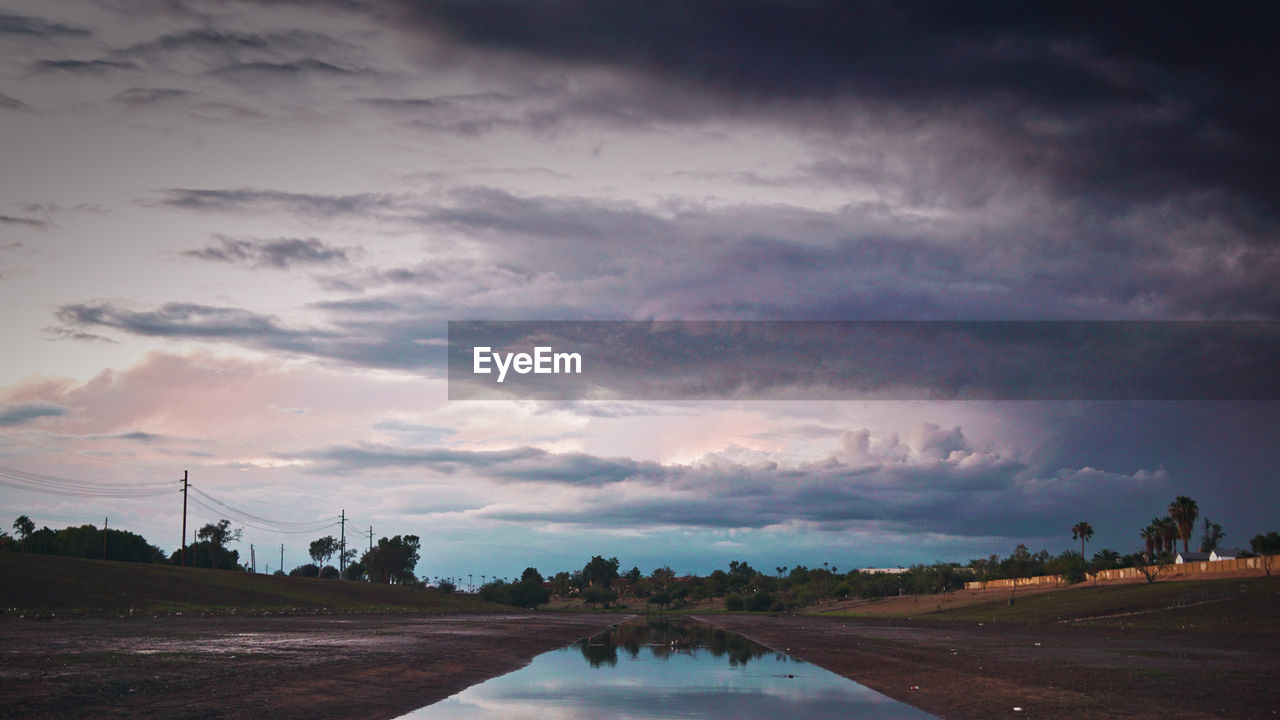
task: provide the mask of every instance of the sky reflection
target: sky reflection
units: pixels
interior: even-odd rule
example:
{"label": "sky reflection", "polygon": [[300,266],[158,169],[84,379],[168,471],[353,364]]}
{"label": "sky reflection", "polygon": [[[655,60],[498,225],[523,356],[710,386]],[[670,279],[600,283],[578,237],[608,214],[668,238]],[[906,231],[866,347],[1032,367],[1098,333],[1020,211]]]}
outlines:
{"label": "sky reflection", "polygon": [[402,720],[441,718],[470,720],[540,718],[567,720],[610,718],[765,718],[792,717],[814,718],[928,718],[932,716],[823,669],[705,625],[660,622],[627,624],[600,635],[539,656],[527,667],[477,685],[447,699],[404,716]]}

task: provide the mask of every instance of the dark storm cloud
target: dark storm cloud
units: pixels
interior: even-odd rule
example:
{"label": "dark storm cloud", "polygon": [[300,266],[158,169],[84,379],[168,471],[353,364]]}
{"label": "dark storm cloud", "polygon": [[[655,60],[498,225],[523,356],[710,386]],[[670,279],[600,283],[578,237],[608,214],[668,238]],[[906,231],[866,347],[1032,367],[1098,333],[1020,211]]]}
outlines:
{"label": "dark storm cloud", "polygon": [[1280,96],[1270,90],[1280,59],[1271,35],[1280,11],[1272,4],[1246,4],[1224,9],[1193,3],[1142,2],[1119,5],[1033,5],[1011,2],[973,5],[942,2],[877,3],[747,1],[612,3],[487,1],[465,2],[389,2],[431,42],[443,41],[462,51],[457,62],[469,62],[466,51],[546,68],[545,74],[612,71],[616,86],[565,97],[559,111],[568,119],[607,107],[619,123],[637,115],[689,120],[699,117],[779,116],[808,129],[828,125],[840,137],[854,118],[946,136],[957,157],[933,160],[962,171],[965,157],[996,156],[982,161],[1005,172],[1047,178],[1059,192],[1101,203],[1147,201],[1198,191],[1214,191],[1274,220],[1272,203],[1280,182],[1273,170],[1280,158]]}
{"label": "dark storm cloud", "polygon": [[42,417],[57,417],[67,415],[68,411],[66,407],[49,403],[33,402],[28,402],[0,406],[0,426],[11,426],[23,424]]}
{"label": "dark storm cloud", "polygon": [[142,336],[159,337],[214,339],[233,339],[247,344],[285,349],[304,350],[330,334],[317,330],[303,331],[284,328],[272,317],[244,310],[183,303],[168,303],[153,311],[136,311],[110,303],[102,302],[63,305],[56,313],[57,319],[69,327],[110,328]]}
{"label": "dark storm cloud", "polygon": [[478,244],[483,256],[460,261],[441,259],[409,267],[370,269],[319,278],[324,287],[338,291],[366,290],[388,285],[452,288],[454,297],[474,297],[476,292],[505,289],[515,308],[541,303],[558,307],[576,297],[580,317],[636,317],[814,319],[1219,318],[1280,317],[1280,288],[1272,280],[1280,269],[1280,234],[1263,223],[1248,228],[1211,198],[1145,206],[1110,215],[1083,204],[992,222],[979,213],[933,223],[876,204],[854,203],[829,211],[778,205],[703,206],[693,201],[664,209],[583,197],[520,196],[492,188],[464,186],[441,199],[389,194],[321,195],[258,189],[168,189],[143,204],[226,213],[274,213],[321,219],[350,218],[457,232]]}
{"label": "dark storm cloud", "polygon": [[36,218],[19,217],[4,215],[0,215],[0,224],[11,225],[25,226],[43,230],[50,227],[51,223],[45,220]]}
{"label": "dark storm cloud", "polygon": [[21,101],[0,92],[0,109],[19,111],[31,111],[30,107]]}
{"label": "dark storm cloud", "polygon": [[287,269],[293,267],[323,265],[346,265],[349,259],[344,249],[331,246],[315,238],[242,239],[217,236],[218,244],[199,249],[184,251],[183,255],[208,261],[225,263],[253,268]]}
{"label": "dark storm cloud", "polygon": [[97,330],[114,330],[142,336],[232,343],[250,348],[329,359],[356,366],[436,371],[443,367],[444,349],[438,345],[444,334],[446,324],[432,316],[415,318],[369,321],[366,317],[350,320],[337,319],[324,327],[285,327],[274,317],[242,309],[183,303],[167,303],[154,310],[135,310],[124,305],[108,302],[64,304],[55,314],[61,326],[51,329],[56,335],[73,338],[75,333]]}
{"label": "dark storm cloud", "polygon": [[370,75],[374,71],[357,67],[344,67],[313,58],[309,58],[286,62],[246,62],[229,64],[211,71],[214,75],[237,80],[293,80],[311,76],[341,76]]}
{"label": "dark storm cloud", "polygon": [[57,36],[86,36],[90,34],[88,30],[80,27],[63,24],[36,17],[7,14],[0,14],[0,35],[13,35],[38,37]]}
{"label": "dark storm cloud", "polygon": [[568,523],[589,526],[648,528],[670,525],[707,528],[756,528],[793,523],[811,523],[832,531],[873,523],[899,532],[1018,537],[1038,536],[1045,523],[1064,525],[1082,500],[1098,492],[1112,499],[1108,508],[1095,514],[1109,522],[1146,506],[1167,489],[1167,479],[1162,472],[1114,473],[1091,469],[1058,469],[1036,476],[1020,461],[971,449],[959,428],[945,429],[926,425],[916,448],[895,443],[878,454],[863,447],[824,461],[784,468],[771,461],[752,465],[724,462],[689,465],[667,465],[574,453],[556,454],[528,447],[500,451],[424,450],[380,446],[332,447],[293,457],[313,461],[315,473],[353,473],[390,468],[423,468],[442,475],[476,477],[503,484],[528,484],[531,499],[539,486],[572,488],[583,493],[562,506],[534,501],[527,510],[504,506],[478,511],[480,515],[505,520]]}
{"label": "dark storm cloud", "polygon": [[65,60],[42,60],[35,63],[34,68],[40,71],[53,71],[86,74],[100,74],[113,71],[124,70],[137,70],[140,66],[131,62],[121,62],[101,59],[87,60],[79,60],[67,59]]}
{"label": "dark storm cloud", "polygon": [[136,106],[146,106],[169,102],[193,96],[195,93],[191,91],[173,88],[140,88],[136,87],[124,90],[118,93],[112,98],[113,102]]}
{"label": "dark storm cloud", "polygon": [[145,204],[152,204],[188,210],[230,213],[257,212],[281,212],[313,217],[329,218],[346,215],[365,217],[396,207],[399,201],[395,196],[370,193],[340,196],[294,193],[271,190],[245,189],[193,189],[175,188],[160,191],[161,199],[139,201]]}
{"label": "dark storm cloud", "polygon": [[390,467],[424,467],[443,474],[482,472],[488,477],[510,482],[544,482],[586,486],[602,485],[659,474],[659,467],[652,463],[643,463],[624,458],[606,459],[580,453],[553,455],[542,450],[526,447],[500,451],[472,451],[441,449],[416,450],[371,445],[354,447],[336,447],[289,459],[306,459],[319,463],[318,473],[358,473],[366,470]]}
{"label": "dark storm cloud", "polygon": [[247,33],[211,28],[202,28],[168,34],[123,48],[115,54],[125,57],[154,58],[171,54],[188,57],[195,53],[202,53],[221,57],[230,62],[249,56],[280,58],[300,54],[312,54],[333,50],[347,52],[354,50],[354,46],[323,34],[299,30],[264,33]]}
{"label": "dark storm cloud", "polygon": [[[1280,364],[1280,322],[761,322],[454,322],[449,323],[449,399],[526,398],[569,400],[596,397],[633,400],[782,399],[1149,400],[1280,400],[1280,386],[1273,369]],[[552,352],[575,352],[581,360],[572,374],[500,374],[491,356],[486,374],[472,372],[480,346],[502,354],[546,348],[548,369]],[[954,440],[938,438],[939,447]]]}

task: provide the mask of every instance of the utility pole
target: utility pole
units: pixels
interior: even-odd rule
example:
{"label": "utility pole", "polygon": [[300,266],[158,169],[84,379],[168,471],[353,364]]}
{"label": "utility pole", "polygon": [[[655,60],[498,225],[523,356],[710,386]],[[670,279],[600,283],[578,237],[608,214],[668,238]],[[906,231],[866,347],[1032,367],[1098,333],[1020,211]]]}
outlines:
{"label": "utility pole", "polygon": [[182,490],[183,496],[183,513],[182,536],[181,566],[185,567],[187,563],[186,543],[187,513],[188,477],[188,471],[184,470],[183,486]]}
{"label": "utility pole", "polygon": [[104,516],[103,539],[103,560],[107,560],[107,538],[108,518]]}
{"label": "utility pole", "polygon": [[281,544],[280,553],[280,564],[279,569],[283,572],[283,562],[284,544]]}
{"label": "utility pole", "polygon": [[340,579],[342,579],[345,572],[345,510],[343,509],[340,516],[341,528],[340,533],[341,537],[340,544]]}
{"label": "utility pole", "polygon": [[371,552],[372,548],[373,529],[371,525],[368,531],[369,545],[369,549]]}
{"label": "utility pole", "polygon": [[251,568],[252,572],[256,574],[256,559],[254,547],[251,542]]}

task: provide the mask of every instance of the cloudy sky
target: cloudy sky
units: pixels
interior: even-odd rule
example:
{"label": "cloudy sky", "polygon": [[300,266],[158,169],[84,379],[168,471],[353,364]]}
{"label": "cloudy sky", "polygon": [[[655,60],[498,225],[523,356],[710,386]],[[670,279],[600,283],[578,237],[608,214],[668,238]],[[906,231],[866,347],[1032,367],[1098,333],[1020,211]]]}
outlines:
{"label": "cloudy sky", "polygon": [[351,543],[403,532],[423,537],[422,574],[514,575],[527,564],[554,572],[601,553],[631,565],[703,572],[741,558],[758,565],[882,566],[1007,554],[1017,542],[1062,551],[1077,520],[1092,522],[1096,547],[1136,550],[1138,529],[1179,494],[1191,494],[1236,544],[1277,527],[1276,402],[894,401],[448,401],[443,344],[451,320],[1280,320],[1280,141],[1273,9],[1137,2],[1095,11],[1072,5],[732,1],[622,3],[160,0],[0,1],[0,6],[0,293],[5,339],[0,357],[0,466],[20,473],[0,487],[0,512],[53,526],[110,519],[171,551],[179,543],[180,496],[88,497],[34,493],[21,473],[133,487],[173,481],[191,471],[195,525],[225,516],[214,499],[258,516],[244,535],[274,567],[304,562],[309,532],[347,511]]}

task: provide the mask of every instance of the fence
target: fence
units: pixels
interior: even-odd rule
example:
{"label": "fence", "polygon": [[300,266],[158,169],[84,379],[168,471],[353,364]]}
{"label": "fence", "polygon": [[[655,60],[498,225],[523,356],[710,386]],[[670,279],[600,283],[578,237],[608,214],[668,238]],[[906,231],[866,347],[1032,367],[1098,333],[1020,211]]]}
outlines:
{"label": "fence", "polygon": [[[1215,574],[1247,571],[1280,570],[1280,555],[1265,556],[1216,561],[1202,561],[1179,564],[1167,564],[1159,567],[1158,576],[1163,577]],[[1026,578],[1021,578],[968,582],[964,585],[966,590],[983,589],[1010,588],[1029,586],[1065,584],[1064,578],[1057,575],[1045,575]],[[1087,575],[1088,581],[1103,581],[1139,578],[1145,577],[1139,568],[1130,567],[1101,571]]]}

